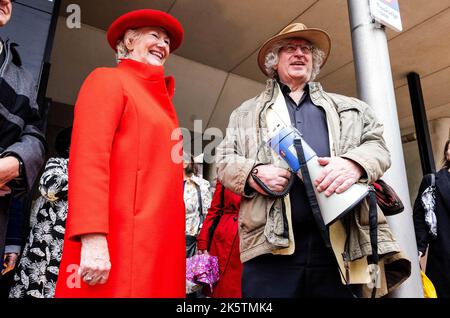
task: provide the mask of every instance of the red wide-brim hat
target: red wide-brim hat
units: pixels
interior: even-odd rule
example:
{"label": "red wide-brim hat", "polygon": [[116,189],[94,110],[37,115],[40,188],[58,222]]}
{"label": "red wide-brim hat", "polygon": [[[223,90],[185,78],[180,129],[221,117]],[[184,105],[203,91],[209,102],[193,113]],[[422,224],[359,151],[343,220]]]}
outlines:
{"label": "red wide-brim hat", "polygon": [[107,33],[107,39],[109,44],[114,51],[116,51],[116,47],[119,40],[121,40],[125,32],[129,29],[135,29],[145,27],[161,27],[167,32],[170,39],[170,52],[174,51],[181,45],[184,35],[184,31],[179,21],[171,15],[162,11],[149,9],[143,9],[130,12],[123,15],[116,19],[109,27]]}

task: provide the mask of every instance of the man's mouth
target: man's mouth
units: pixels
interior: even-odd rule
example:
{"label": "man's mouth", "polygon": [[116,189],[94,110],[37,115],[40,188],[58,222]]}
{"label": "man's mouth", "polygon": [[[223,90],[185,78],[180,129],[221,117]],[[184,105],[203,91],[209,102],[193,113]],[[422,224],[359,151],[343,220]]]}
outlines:
{"label": "man's mouth", "polygon": [[299,61],[295,61],[295,62],[290,63],[290,65],[299,66],[303,66],[307,65],[303,62]]}

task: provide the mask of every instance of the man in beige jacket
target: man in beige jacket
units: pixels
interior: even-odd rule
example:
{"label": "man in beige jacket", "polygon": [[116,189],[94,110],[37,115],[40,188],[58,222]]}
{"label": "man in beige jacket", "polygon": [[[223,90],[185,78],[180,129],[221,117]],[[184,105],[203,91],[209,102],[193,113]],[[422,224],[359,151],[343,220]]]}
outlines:
{"label": "man in beige jacket", "polygon": [[322,225],[314,217],[307,197],[304,183],[296,176],[287,196],[283,198],[271,196],[255,182],[254,175],[261,180],[271,192],[282,192],[286,188],[291,177],[288,167],[267,144],[271,132],[278,126],[293,126],[301,132],[303,138],[319,156],[318,163],[325,167],[312,183],[327,196],[345,191],[356,182],[370,183],[380,178],[390,165],[390,156],[382,136],[383,127],[369,106],[358,99],[324,92],[320,84],[312,82],[328,58],[331,47],[331,41],[327,33],[319,29],[311,29],[300,23],[293,23],[266,42],[259,51],[258,63],[263,73],[269,77],[265,91],[258,96],[246,101],[232,113],[225,140],[217,147],[218,178],[228,188],[242,196],[239,220],[240,248],[243,265],[242,291],[243,297],[347,297],[364,296],[374,290],[377,296],[385,295],[410,275],[410,263],[403,256],[381,212],[378,212],[378,224],[377,228],[379,263],[375,268],[367,266],[372,253],[369,235],[368,206],[366,201],[355,208],[347,217],[332,224],[326,231],[326,240],[320,230]]}

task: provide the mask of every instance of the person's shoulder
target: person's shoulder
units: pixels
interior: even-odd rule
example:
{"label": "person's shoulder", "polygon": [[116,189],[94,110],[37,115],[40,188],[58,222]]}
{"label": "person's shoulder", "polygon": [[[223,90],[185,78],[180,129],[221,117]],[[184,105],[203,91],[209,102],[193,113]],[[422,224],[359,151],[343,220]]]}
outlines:
{"label": "person's shoulder", "polygon": [[113,67],[96,67],[88,76],[88,78],[105,79],[105,80],[112,77],[116,77],[119,76],[120,73],[117,68]]}
{"label": "person's shoulder", "polygon": [[356,108],[362,110],[366,109],[368,106],[369,108],[368,104],[361,100],[355,97],[334,93],[323,91],[324,95],[329,97],[333,102],[339,111],[340,110],[345,110],[351,108]]}
{"label": "person's shoulder", "polygon": [[117,89],[121,84],[121,75],[117,68],[109,67],[98,67],[93,70],[85,79],[85,83],[89,83],[91,85],[98,85],[105,89]]}
{"label": "person's shoulder", "polygon": [[262,102],[266,97],[266,99],[271,98],[266,95],[271,95],[274,89],[274,81],[272,80],[268,80],[265,87],[255,96],[244,101],[233,111],[234,113],[247,112],[256,111],[256,106]]}
{"label": "person's shoulder", "polygon": [[2,74],[2,77],[4,77],[8,80],[9,79],[19,79],[17,80],[13,80],[16,86],[26,87],[29,90],[36,90],[37,85],[35,80],[31,72],[23,66],[20,56],[13,46],[10,45],[10,48],[12,51],[13,58],[7,61],[8,65],[8,71],[6,71],[6,74]]}
{"label": "person's shoulder", "polygon": [[253,111],[255,110],[255,106],[256,106],[260,97],[260,94],[256,96],[246,100],[239,105],[234,111],[236,113]]}
{"label": "person's shoulder", "polygon": [[446,177],[450,175],[450,173],[447,168],[443,168],[441,169],[435,173],[437,179],[438,178],[442,178]]}
{"label": "person's shoulder", "polygon": [[197,184],[200,188],[200,189],[205,190],[209,190],[210,188],[210,184],[208,180],[204,179],[201,177],[194,175],[191,178],[192,181]]}
{"label": "person's shoulder", "polygon": [[201,183],[203,186],[208,188],[208,190],[211,186],[209,181],[205,179],[201,178],[199,179],[201,179]]}
{"label": "person's shoulder", "polygon": [[206,181],[208,180],[202,178],[202,177],[195,175],[194,174],[191,178],[191,180],[198,184],[199,185],[208,185],[208,186],[210,185],[209,181]]}

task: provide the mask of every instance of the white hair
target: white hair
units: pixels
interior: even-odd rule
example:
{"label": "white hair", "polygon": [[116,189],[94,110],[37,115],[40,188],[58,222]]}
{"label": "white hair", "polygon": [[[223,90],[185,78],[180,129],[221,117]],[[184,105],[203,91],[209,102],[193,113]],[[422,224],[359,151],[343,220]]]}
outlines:
{"label": "white hair", "polygon": [[[271,48],[267,52],[265,58],[265,63],[264,65],[267,73],[270,78],[274,78],[277,76],[277,72],[275,69],[279,62],[279,52],[281,48],[287,45],[293,39],[285,39],[277,42],[273,44]],[[322,50],[318,48],[313,45],[312,48],[312,69],[311,76],[309,81],[313,81],[317,76],[320,72],[320,67],[323,62],[325,58],[325,54]]]}
{"label": "white hair", "polygon": [[128,58],[131,52],[128,49],[127,44],[129,44],[138,40],[146,33],[146,29],[144,28],[141,28],[137,29],[129,29],[125,32],[123,37],[117,42],[116,47],[116,59],[118,63],[121,59],[125,59]]}

